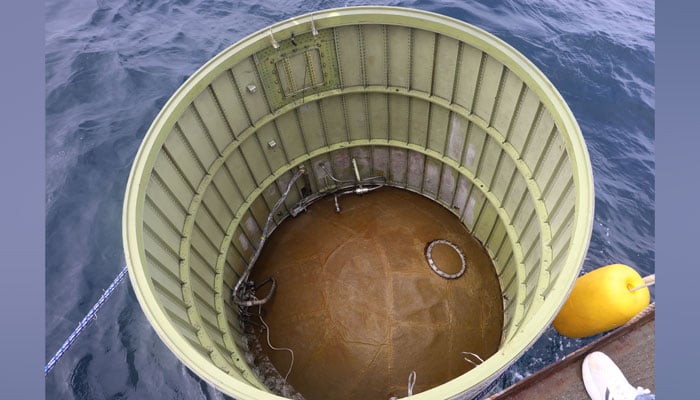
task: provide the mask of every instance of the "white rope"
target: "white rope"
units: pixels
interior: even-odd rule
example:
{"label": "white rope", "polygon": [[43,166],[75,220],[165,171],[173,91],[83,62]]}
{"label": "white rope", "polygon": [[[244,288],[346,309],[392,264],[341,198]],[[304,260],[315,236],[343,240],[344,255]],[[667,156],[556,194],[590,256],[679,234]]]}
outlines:
{"label": "white rope", "polygon": [[[466,351],[461,353],[464,357],[465,355],[464,360],[470,363],[476,367],[485,361],[478,355],[475,353]],[[479,362],[478,364],[466,356],[470,355],[477,359]]]}
{"label": "white rope", "polygon": [[636,287],[629,290],[630,292],[634,292],[641,289],[651,286],[655,284],[655,274],[651,274],[643,278],[643,280],[644,284],[641,285]]}
{"label": "white rope", "polygon": [[416,373],[417,372],[413,371],[409,374],[408,383],[408,396],[412,396],[413,394],[413,389],[416,382]]}
{"label": "white rope", "polygon": [[127,273],[127,268],[125,265],[123,268],[114,280],[104,292],[95,304],[88,312],[75,329],[45,366],[44,371],[46,376],[77,338],[94,318],[96,320],[96,314],[126,275]]}
{"label": "white rope", "polygon": [[294,363],[294,354],[292,349],[288,348],[278,348],[272,345],[270,339],[270,329],[264,320],[262,316],[262,303],[259,306],[259,318],[263,325],[265,326],[267,343],[272,350],[279,351],[289,351],[291,355],[291,362],[287,373],[284,378],[284,381],[287,382],[287,379],[293,367]]}

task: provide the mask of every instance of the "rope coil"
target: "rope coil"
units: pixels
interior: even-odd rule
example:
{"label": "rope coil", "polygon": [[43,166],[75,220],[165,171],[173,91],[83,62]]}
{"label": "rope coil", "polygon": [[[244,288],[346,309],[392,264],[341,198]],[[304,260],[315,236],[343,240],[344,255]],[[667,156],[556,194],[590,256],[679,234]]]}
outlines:
{"label": "rope coil", "polygon": [[[466,269],[466,259],[464,254],[460,248],[455,244],[447,240],[443,239],[438,239],[429,243],[425,251],[425,255],[429,265],[434,272],[440,276],[446,279],[456,279],[460,277],[465,273]],[[438,244],[443,244],[447,245],[456,251],[460,258],[461,262],[461,270],[454,274],[449,274],[438,267],[435,263],[432,257],[432,253],[433,247]]]}

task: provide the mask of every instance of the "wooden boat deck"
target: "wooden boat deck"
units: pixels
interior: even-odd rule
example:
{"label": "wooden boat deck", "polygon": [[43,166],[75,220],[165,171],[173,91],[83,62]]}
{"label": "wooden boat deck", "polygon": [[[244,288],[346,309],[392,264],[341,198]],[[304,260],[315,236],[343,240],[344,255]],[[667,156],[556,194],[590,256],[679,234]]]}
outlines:
{"label": "wooden boat deck", "polygon": [[654,377],[655,373],[655,304],[652,304],[630,322],[560,360],[520,381],[514,385],[488,398],[494,400],[516,399],[589,400],[582,381],[581,367],[584,357],[592,351],[602,351],[615,361],[632,385],[648,388],[654,393],[655,389]]}

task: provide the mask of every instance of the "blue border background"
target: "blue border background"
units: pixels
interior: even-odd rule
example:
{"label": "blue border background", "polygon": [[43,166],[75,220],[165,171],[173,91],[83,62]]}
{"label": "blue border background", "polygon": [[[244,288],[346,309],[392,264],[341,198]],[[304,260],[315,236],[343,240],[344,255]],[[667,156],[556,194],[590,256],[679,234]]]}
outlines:
{"label": "blue border background", "polygon": [[656,213],[656,270],[658,274],[656,293],[657,298],[656,341],[656,390],[662,399],[699,399],[697,384],[700,373],[700,343],[699,339],[700,317],[700,264],[691,249],[697,248],[697,233],[700,222],[697,201],[700,197],[698,160],[700,115],[700,99],[698,95],[700,88],[700,57],[697,40],[700,34],[697,17],[700,13],[700,3],[688,2],[681,7],[659,0],[656,12],[656,151],[657,158]]}
{"label": "blue border background", "polygon": [[[5,273],[0,282],[0,314],[4,318],[0,328],[0,354],[3,358],[0,376],[3,398],[44,399],[42,366],[44,329],[44,203],[44,2],[21,2],[13,4],[2,3],[0,10],[0,47],[3,57],[0,79],[1,95],[0,167],[3,191],[0,201],[5,229],[0,230],[0,253],[3,257],[0,266]],[[657,35],[656,62],[656,142],[657,150],[656,249],[658,280],[656,291],[657,303],[656,389],[661,398],[698,398],[695,382],[700,372],[700,346],[697,339],[700,320],[700,266],[690,250],[697,246],[695,240],[700,220],[696,198],[700,198],[698,158],[700,115],[700,75],[700,56],[696,39],[700,36],[700,25],[696,20],[700,6],[695,4],[678,7],[667,1],[657,3],[656,17]]]}
{"label": "blue border background", "polygon": [[0,52],[2,59],[0,66],[0,88],[2,93],[0,103],[0,169],[2,224],[0,231],[0,270],[4,273],[0,279],[0,356],[2,360],[0,375],[1,398],[9,399],[44,399],[43,378],[44,295],[44,171],[44,6],[43,2],[30,1],[11,4],[3,2],[0,8]]}

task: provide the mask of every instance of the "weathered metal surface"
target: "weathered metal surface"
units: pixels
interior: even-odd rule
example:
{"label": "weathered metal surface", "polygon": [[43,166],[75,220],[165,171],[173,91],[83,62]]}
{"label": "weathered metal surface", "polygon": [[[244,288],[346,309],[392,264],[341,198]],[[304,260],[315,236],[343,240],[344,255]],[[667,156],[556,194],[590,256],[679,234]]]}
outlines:
{"label": "weathered metal surface", "polygon": [[[573,115],[553,86],[533,64],[504,42],[466,23],[428,12],[401,8],[368,6],[319,11],[281,22],[247,37],[214,57],[180,87],[155,119],[137,155],[127,187],[124,210],[124,243],[132,286],[147,317],[160,337],[189,368],[227,394],[242,399],[275,398],[254,375],[252,366],[244,359],[238,310],[231,303],[231,289],[258,244],[260,229],[294,168],[303,163],[310,165],[307,191],[315,193],[327,186],[318,163],[323,162],[338,176],[351,177],[350,160],[356,158],[361,174],[384,175],[389,185],[416,191],[448,208],[485,247],[494,264],[505,303],[500,350],[478,367],[417,397],[446,398],[477,393],[500,374],[538,338],[564,300],[583,262],[591,232],[594,200],[591,168],[586,147]],[[306,195],[300,186],[287,199],[287,208]]]}
{"label": "weathered metal surface", "polygon": [[[311,206],[306,213],[285,221],[268,240],[253,275],[257,283],[273,276],[277,282],[277,291],[271,301],[262,307],[274,346],[291,348],[296,361],[289,377],[290,384],[308,400],[388,399],[393,396],[404,397],[407,392],[406,382],[410,371],[416,371],[417,377],[413,393],[419,393],[444,383],[475,368],[460,353],[467,351],[486,359],[496,352],[500,344],[503,321],[503,302],[496,272],[486,250],[464,227],[456,216],[441,206],[417,194],[393,188],[385,188],[362,196],[348,195],[339,198],[341,212],[336,214],[332,196],[324,198]],[[440,277],[429,268],[424,251],[429,242],[437,238],[450,240],[464,252],[467,266],[463,276],[453,280]],[[257,331],[261,347],[283,377],[290,366],[290,354],[269,349],[263,331]],[[461,259],[455,252],[436,246],[435,261],[448,271],[460,271]],[[259,327],[260,321],[253,316],[249,328]]]}

